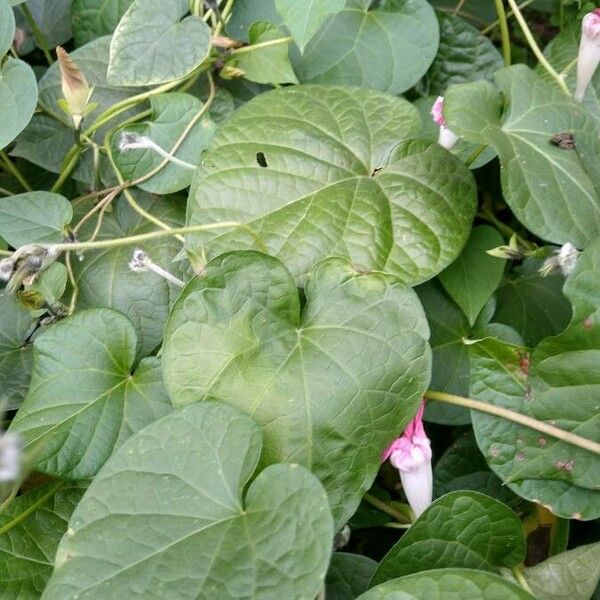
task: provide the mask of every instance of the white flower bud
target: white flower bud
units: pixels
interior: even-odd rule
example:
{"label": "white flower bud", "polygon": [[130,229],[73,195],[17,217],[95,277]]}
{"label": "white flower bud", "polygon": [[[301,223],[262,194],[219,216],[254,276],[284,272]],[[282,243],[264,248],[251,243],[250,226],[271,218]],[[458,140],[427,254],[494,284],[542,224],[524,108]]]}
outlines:
{"label": "white flower bud", "polygon": [[585,16],[582,22],[582,28],[577,65],[577,78],[575,94],[575,100],[582,101],[590,81],[600,62],[600,9],[596,9]]}

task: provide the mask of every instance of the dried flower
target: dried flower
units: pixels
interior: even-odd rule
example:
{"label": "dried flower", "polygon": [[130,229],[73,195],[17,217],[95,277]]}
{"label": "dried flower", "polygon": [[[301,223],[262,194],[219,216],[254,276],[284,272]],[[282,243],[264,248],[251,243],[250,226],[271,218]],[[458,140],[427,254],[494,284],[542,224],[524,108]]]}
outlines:
{"label": "dried flower", "polygon": [[440,128],[438,140],[438,144],[447,149],[451,149],[459,139],[457,135],[448,128],[446,120],[443,114],[443,102],[444,100],[442,96],[438,96],[431,109],[431,114],[434,121]]}
{"label": "dried flower", "polygon": [[167,152],[150,138],[130,131],[122,131],[119,139],[118,146],[119,151],[123,152],[140,149],[148,149],[157,153],[162,157],[170,162],[184,168],[191,170],[195,170],[195,166],[187,162],[182,160]]}
{"label": "dried flower", "polygon": [[53,246],[48,246],[37,244],[29,244],[19,248],[11,256],[0,261],[0,280],[9,281],[5,289],[10,293],[14,293],[23,284],[30,284],[55,261],[59,254],[58,250]]}
{"label": "dried flower", "polygon": [[579,255],[579,252],[572,243],[567,242],[559,249],[555,251],[553,256],[549,257],[543,264],[539,271],[545,277],[559,268],[564,276],[570,275],[575,269]]}
{"label": "dried flower", "polygon": [[423,400],[416,415],[406,428],[402,436],[394,441],[383,453],[383,460],[389,459],[392,465],[399,470],[404,491],[408,501],[416,516],[420,516],[432,502],[432,483],[433,479],[431,462],[432,454],[429,440],[424,430],[422,421],[425,405]]}
{"label": "dried flower", "polygon": [[184,283],[172,274],[154,263],[150,258],[146,252],[140,249],[135,249],[131,260],[129,263],[130,270],[137,273],[151,271],[162,277],[171,283],[179,287],[184,287]]}
{"label": "dried flower", "polygon": [[21,437],[15,433],[5,433],[0,436],[0,482],[3,483],[16,481],[20,478],[22,469],[23,443]]}
{"label": "dried flower", "polygon": [[582,23],[582,28],[577,65],[577,78],[575,94],[575,100],[582,101],[590,81],[600,62],[600,9],[596,9],[584,16]]}
{"label": "dried flower", "polygon": [[93,90],[89,86],[84,74],[63,48],[59,46],[56,50],[61,76],[61,85],[65,103],[58,103],[67,114],[71,115],[75,129],[79,129],[84,116],[88,111],[88,104]]}

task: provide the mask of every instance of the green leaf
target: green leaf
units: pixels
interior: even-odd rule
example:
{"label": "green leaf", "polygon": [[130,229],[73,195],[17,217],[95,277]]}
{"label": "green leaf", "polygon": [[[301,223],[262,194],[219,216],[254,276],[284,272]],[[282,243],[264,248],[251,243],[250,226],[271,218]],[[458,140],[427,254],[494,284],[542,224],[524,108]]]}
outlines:
{"label": "green leaf", "polygon": [[249,42],[249,30],[253,23],[260,21],[268,22],[278,27],[284,26],[284,21],[280,14],[276,9],[274,0],[236,0],[234,4],[231,16],[226,25],[226,30],[229,36],[235,39],[245,42]]}
{"label": "green leaf", "polygon": [[[600,185],[596,156],[600,153],[600,142],[593,120],[581,105],[566,95],[557,87],[544,81],[522,64],[498,71],[496,79],[508,107],[502,115],[502,102],[499,91],[490,83],[483,81],[451,87],[445,96],[444,113],[451,130],[473,142],[489,144],[497,149],[502,167],[501,180],[504,198],[522,224],[539,237],[558,244],[570,242],[582,248],[600,235],[600,202],[597,191]],[[561,149],[550,142],[552,135],[564,131],[572,132],[577,142],[577,151]]]}
{"label": "green leaf", "polygon": [[495,228],[485,225],[481,225],[472,229],[470,238],[458,259],[439,274],[439,278],[447,292],[463,311],[472,326],[488,300],[500,283],[504,269],[505,261],[488,255],[486,251],[502,244],[504,240]]}
{"label": "green leaf", "polygon": [[261,464],[292,461],[302,463],[319,477],[329,494],[336,522],[340,527],[356,509],[363,494],[370,488],[380,465],[380,453],[413,416],[429,378],[428,326],[415,293],[390,275],[357,273],[343,259],[326,259],[311,271],[305,287],[306,305],[302,310],[293,278],[278,260],[251,251],[223,255],[208,264],[202,277],[191,281],[177,301],[167,324],[163,352],[165,382],[175,406],[215,398],[228,402],[251,414],[264,429],[265,443]]}
{"label": "green leaf", "polygon": [[[297,598],[314,599],[323,583],[333,539],[332,521],[323,487],[315,477],[297,464],[275,465],[262,470],[243,493],[256,467],[261,451],[261,432],[251,419],[230,407],[210,402],[177,411],[134,435],[109,461],[94,480],[69,522],[71,530],[59,546],[55,571],[44,596],[46,600],[138,598],[199,598],[210,600],[251,597],[272,600]],[[107,539],[119,539],[119,544],[106,544]]]}
{"label": "green leaf", "polygon": [[506,503],[514,503],[515,496],[489,468],[477,445],[472,430],[468,430],[451,444],[435,463],[434,472],[434,496],[438,497],[448,493],[463,490],[469,490],[485,494]]}
{"label": "green leaf", "polygon": [[[53,0],[51,3],[46,0],[27,0],[27,6],[44,40],[47,47],[51,49],[68,41],[73,35],[71,19],[71,10],[72,0]],[[16,11],[17,26],[25,30],[29,35],[33,42],[38,45],[29,22],[24,16],[21,11]]]}
{"label": "green leaf", "polygon": [[12,10],[5,0],[0,0],[0,58],[8,52],[13,42],[15,31],[15,24],[14,15]]}
{"label": "green leaf", "polygon": [[44,271],[39,275],[31,285],[26,286],[26,289],[39,292],[50,305],[56,305],[60,300],[63,295],[67,285],[68,277],[68,273],[65,265],[59,262],[54,262]]}
{"label": "green leaf", "polygon": [[290,31],[301,51],[303,51],[306,45],[326,19],[329,16],[339,12],[345,7],[345,0],[275,0],[275,7],[283,19],[283,22]]}
{"label": "green leaf", "polygon": [[[58,100],[63,97],[58,63],[54,63],[46,72],[39,82],[40,94],[39,100],[45,114],[36,114],[27,128],[19,138],[12,155],[21,157],[51,172],[60,173],[63,159],[74,143],[73,129],[66,116],[58,106]],[[69,54],[84,73],[89,84],[93,90],[90,102],[98,105],[95,111],[83,121],[84,128],[100,114],[110,107],[126,99],[135,93],[132,89],[109,86],[106,80],[109,52],[110,36],[97,39]],[[93,152],[88,147],[73,174],[74,179],[90,184],[94,182]],[[96,131],[94,138],[101,145],[107,132],[114,127],[114,123],[110,122]],[[120,118],[124,120],[139,112],[139,106],[120,113]]]}
{"label": "green leaf", "polygon": [[328,600],[353,600],[368,589],[369,582],[377,565],[375,561],[368,557],[363,555],[338,552],[334,552],[332,556],[326,579],[325,596]]}
{"label": "green leaf", "polygon": [[210,30],[203,20],[193,15],[185,17],[189,9],[187,0],[134,0],[123,16],[116,29],[112,38],[108,74],[108,80],[112,85],[145,86],[173,81],[188,75],[207,57],[210,47],[211,35]]}
{"label": "green leaf", "polygon": [[565,280],[558,271],[544,278],[538,270],[544,262],[530,257],[519,267],[515,268],[496,293],[497,306],[493,321],[507,325],[515,329],[521,336],[526,344],[533,346],[543,339],[562,332],[569,322],[572,313],[570,304],[561,291]]}
{"label": "green leaf", "polygon": [[[98,307],[112,308],[126,315],[134,325],[138,342],[138,356],[147,356],[160,345],[170,307],[181,290],[153,272],[133,273],[128,266],[134,250],[130,245],[87,252],[83,261],[73,261],[73,269],[79,288],[78,309]],[[155,231],[157,227],[131,208],[123,196],[115,202],[113,212],[105,216],[97,240],[121,238]],[[134,197],[142,208],[171,227],[177,227],[182,224],[185,207],[180,198],[149,196],[138,192]],[[181,249],[181,243],[171,236],[145,242],[141,246],[155,263],[177,275],[182,275],[180,263],[172,263],[173,259]],[[90,236],[95,226],[91,219],[88,225],[82,228],[80,236]]]}
{"label": "green leaf", "polygon": [[566,279],[563,290],[564,294],[571,301],[573,308],[572,323],[580,322],[600,307],[600,238],[587,248],[578,258],[574,272]]}
{"label": "green leaf", "polygon": [[534,600],[532,596],[516,585],[505,580],[495,574],[469,569],[450,568],[426,571],[386,582],[361,595],[357,600],[507,600]]}
{"label": "green leaf", "polygon": [[[445,293],[439,282],[433,280],[415,288],[425,311],[431,332],[432,366],[431,389],[464,396],[468,396],[469,384],[469,352],[463,340],[469,336],[469,325],[463,313]],[[425,416],[428,421],[449,425],[470,424],[470,413],[467,409],[439,402],[432,402],[427,405]]]}
{"label": "green leaf", "polygon": [[31,346],[27,343],[28,337],[32,332],[34,324],[34,320],[30,312],[24,309],[14,295],[6,293],[0,293],[0,412],[17,408],[27,392],[31,375],[32,355]]}
{"label": "green leaf", "polygon": [[34,73],[30,66],[23,61],[11,57],[0,67],[0,149],[8,145],[29,123],[36,108],[38,96],[38,87]]}
{"label": "green leaf", "polygon": [[79,484],[67,484],[60,482],[44,485],[17,497],[0,513],[0,553],[2,557],[0,564],[0,583],[3,599],[36,599],[40,597],[53,570],[55,554],[61,538],[67,530],[67,523],[77,503],[83,494],[84,488]]}
{"label": "green leaf", "polygon": [[[190,94],[171,92],[173,93],[156,95],[151,98],[152,120],[126,127],[115,134],[112,139],[112,150],[115,161],[125,180],[134,180],[147,174],[164,162],[164,157],[152,149],[140,149],[120,150],[121,134],[132,133],[149,138],[169,154],[181,136],[191,127],[175,154],[175,158],[195,166],[200,163],[201,153],[206,149],[215,130],[215,125],[207,114],[199,119],[197,115],[203,110],[204,104]],[[168,194],[182,190],[190,185],[194,170],[169,161],[156,175],[141,183],[137,186],[151,193]],[[193,120],[197,121],[192,125]]]}
{"label": "green leaf", "polygon": [[[488,338],[471,345],[471,397],[521,413],[590,439],[597,438],[598,424],[597,397],[599,382],[597,370],[590,367],[600,355],[600,316],[597,311],[592,317],[589,330],[580,324],[567,329],[562,335],[543,340],[529,358],[525,350]],[[472,410],[472,420],[478,444],[490,467],[501,477],[508,487],[524,498],[544,505],[558,516],[586,520],[600,516],[600,493],[597,488],[600,466],[596,456],[588,451],[501,418]]]}
{"label": "green leaf", "polygon": [[[437,145],[421,140],[403,143],[420,129],[416,111],[406,101],[377,92],[356,88],[308,85],[290,87],[265,93],[245,105],[217,132],[192,185],[188,207],[188,224],[193,225],[227,220],[247,223],[260,237],[269,253],[280,258],[297,278],[303,278],[311,265],[330,255],[348,257],[358,269],[388,271],[412,285],[430,278],[454,260],[468,237],[475,208],[475,186],[470,172],[455,158]],[[217,230],[190,237],[191,246],[203,246],[209,259],[231,249],[257,248],[256,238],[238,227],[232,231]]]}
{"label": "green leaf", "polygon": [[59,243],[63,241],[67,225],[71,222],[73,214],[70,202],[61,195],[49,192],[34,191],[3,198],[0,198],[0,235],[14,248],[35,242],[40,243]]}
{"label": "green leaf", "polygon": [[590,600],[600,580],[600,543],[585,545],[552,557],[530,568],[524,570],[525,577],[534,595],[545,600]]}
{"label": "green leaf", "polygon": [[105,309],[96,309],[76,313],[53,326],[34,341],[34,365],[29,392],[9,428],[23,435],[27,447],[34,452],[36,468],[44,472],[74,479],[86,478],[95,474],[114,450],[133,432],[169,412],[170,407],[160,374],[160,361],[154,357],[142,361],[135,372],[131,374],[136,345],[135,332],[128,319],[116,311]]}
{"label": "green leaf", "polygon": [[504,66],[501,55],[488,37],[479,33],[479,30],[458,16],[438,11],[436,13],[440,27],[440,42],[437,54],[423,81],[424,93],[428,95],[443,95],[448,87],[453,84],[465,83],[482,79],[491,80],[495,72]]}
{"label": "green leaf", "polygon": [[372,587],[391,579],[427,570],[450,567],[458,567],[492,571],[502,566],[511,567],[520,563],[525,557],[525,537],[521,523],[516,514],[504,504],[487,496],[475,492],[455,491],[437,499],[417,520],[384,557],[379,564],[371,582]]}
{"label": "green leaf", "polygon": [[[282,30],[267,22],[262,21],[253,24],[249,31],[250,45],[238,50],[237,57],[237,67],[243,71],[245,78],[256,83],[271,84],[298,83],[288,55],[288,48],[289,42]],[[283,39],[287,41],[273,45],[259,46],[272,41]],[[258,45],[255,49],[254,45]]]}
{"label": "green leaf", "polygon": [[396,94],[406,91],[419,81],[434,60],[439,42],[439,28],[434,11],[425,0],[389,0],[374,10],[356,7],[348,7],[329,18],[307,45],[303,55],[293,62],[299,81],[334,84],[347,84],[376,89]]}
{"label": "green leaf", "polygon": [[114,32],[121,18],[134,0],[103,0],[99,3],[98,0],[73,0],[72,13],[73,31],[76,45],[81,46],[99,37],[110,34]]}

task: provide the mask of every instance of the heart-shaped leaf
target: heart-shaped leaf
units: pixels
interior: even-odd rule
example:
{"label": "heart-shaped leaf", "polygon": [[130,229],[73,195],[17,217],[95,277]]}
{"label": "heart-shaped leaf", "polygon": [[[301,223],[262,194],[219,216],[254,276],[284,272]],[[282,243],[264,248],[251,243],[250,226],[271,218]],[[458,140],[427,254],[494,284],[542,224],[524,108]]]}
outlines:
{"label": "heart-shaped leaf", "polygon": [[330,15],[334,14],[342,10],[346,4],[345,0],[275,0],[275,6],[283,21],[293,36],[296,43],[302,52],[308,42],[326,19]]}
{"label": "heart-shaped leaf", "polygon": [[22,306],[14,295],[6,293],[0,293],[0,411],[15,409],[20,403],[27,392],[31,375],[32,353],[31,347],[28,343],[28,338],[34,329],[34,320],[30,312]]}
{"label": "heart-shaped leaf", "polygon": [[[591,439],[597,438],[599,416],[597,404],[600,382],[598,371],[588,367],[596,362],[600,349],[600,314],[597,310],[586,323],[573,325],[561,335],[543,340],[530,357],[525,350],[490,338],[482,340],[470,346],[471,362],[471,396],[498,406],[502,406]],[[490,466],[512,490],[524,498],[543,504],[558,516],[588,520],[600,516],[600,492],[597,485],[600,477],[600,463],[592,452],[545,435],[502,418],[472,411],[472,420],[478,444]]]}
{"label": "heart-shaped leaf", "polygon": [[363,555],[340,552],[334,552],[332,556],[326,579],[325,597],[329,600],[353,600],[368,589],[368,586],[377,564],[373,559]]}
{"label": "heart-shaped leaf", "polygon": [[494,574],[470,569],[449,568],[443,569],[431,570],[392,580],[376,587],[361,596],[356,600],[424,600],[496,600],[534,600],[533,596],[528,593],[518,586]]}
{"label": "heart-shaped leaf", "polygon": [[329,494],[336,522],[340,527],[355,510],[376,476],[383,447],[399,434],[414,413],[429,378],[430,358],[427,323],[415,293],[390,275],[357,273],[342,259],[323,260],[309,275],[305,289],[306,305],[302,310],[293,278],[278,260],[251,251],[224,255],[209,263],[203,276],[191,282],[178,299],[167,324],[163,352],[165,380],[173,403],[178,406],[211,398],[221,399],[251,414],[264,429],[265,441],[262,464],[292,461],[302,463],[319,477]]}
{"label": "heart-shaped leaf", "polygon": [[72,9],[72,18],[74,38],[77,46],[81,46],[97,38],[110,34],[114,32],[121,18],[131,4],[133,0],[104,0],[101,3],[96,0],[73,0]]}
{"label": "heart-shaped leaf", "polygon": [[0,236],[6,240],[11,246],[17,247],[31,243],[58,243],[64,240],[67,225],[71,222],[73,214],[71,203],[61,195],[42,191],[34,191],[4,198],[0,198]]}
{"label": "heart-shaped leaf", "polygon": [[345,9],[330,17],[311,39],[301,57],[293,62],[300,82],[356,85],[380,90],[395,94],[401,94],[419,81],[434,60],[439,42],[439,27],[434,11],[425,0],[389,0],[373,10],[351,2]]}
{"label": "heart-shaped leaf", "polygon": [[214,402],[186,407],[156,422],[132,437],[109,461],[98,474],[72,516],[69,533],[59,545],[55,572],[44,595],[44,600],[143,598],[222,600],[226,598],[254,598],[258,600],[314,599],[323,583],[329,559],[333,535],[332,522],[324,489],[314,476],[298,465],[272,465],[260,473],[243,493],[257,465],[261,449],[261,432],[251,419],[232,408]]}
{"label": "heart-shaped leaf", "polygon": [[[132,254],[132,246],[120,246],[86,253],[84,261],[73,261],[73,270],[80,290],[77,299],[79,309],[102,307],[115,309],[126,315],[134,325],[138,342],[137,355],[147,356],[161,344],[164,327],[171,305],[181,290],[153,272],[133,273],[129,267]],[[147,233],[156,229],[155,225],[133,210],[123,196],[114,203],[112,213],[104,217],[97,239],[112,239]],[[181,226],[184,216],[184,204],[181,198],[151,196],[141,193],[135,193],[135,199],[141,207],[171,227]],[[157,265],[178,275],[181,264],[171,262],[181,248],[181,244],[174,238],[165,237],[146,242],[140,246]],[[91,236],[96,224],[91,219],[80,231],[80,236]]]}
{"label": "heart-shaped leaf", "polygon": [[10,58],[0,67],[0,150],[17,137],[30,121],[36,108],[38,96],[38,88],[34,72],[28,64],[18,59]]}
{"label": "heart-shaped leaf", "polygon": [[5,53],[9,50],[13,42],[15,31],[15,22],[13,10],[11,8],[6,2],[5,0],[0,0],[0,57],[3,57]]}
{"label": "heart-shaped leaf", "polygon": [[[431,569],[457,567],[493,571],[502,566],[511,567],[520,563],[525,558],[525,538],[523,528],[517,515],[504,504],[485,495],[473,492],[455,491],[437,499],[417,520],[380,562],[371,582],[372,587],[391,579]],[[452,552],[447,552],[450,545]]]}
{"label": "heart-shaped leaf", "polygon": [[121,19],[112,37],[108,75],[108,80],[112,85],[125,86],[144,86],[162,83],[178,79],[190,73],[205,59],[209,52],[211,35],[210,29],[202,19],[193,15],[184,17],[189,10],[188,0],[134,0]]}
{"label": "heart-shaped leaf", "polygon": [[[546,82],[525,66],[517,65],[497,72],[496,79],[509,107],[503,113],[500,92],[491,83],[483,81],[451,87],[445,96],[444,115],[453,131],[473,142],[492,145],[498,152],[502,166],[501,177],[504,197],[518,219],[531,231],[545,240],[561,244],[570,242],[582,248],[600,235],[600,202],[597,191],[600,187],[597,158],[600,153],[600,142],[593,119],[582,106],[553,85]],[[573,133],[577,150],[562,149],[551,142],[554,135],[563,132]]]}
{"label": "heart-shaped leaf", "polygon": [[105,308],[79,312],[58,323],[36,338],[34,345],[34,365],[29,393],[11,424],[10,430],[22,434],[28,448],[35,450],[36,468],[41,471],[74,479],[86,478],[95,474],[115,448],[134,432],[171,410],[162,381],[159,358],[150,358],[142,361],[135,372],[131,374],[136,344],[135,330],[129,320],[120,313]]}
{"label": "heart-shaped leaf", "polygon": [[83,494],[85,488],[79,484],[67,484],[63,482],[56,482],[38,487],[27,493],[17,497],[3,509],[0,515],[0,553],[2,557],[0,564],[0,584],[4,598],[12,598],[35,599],[40,597],[52,572],[57,547],[67,528],[67,523],[77,503]]}
{"label": "heart-shaped leaf", "polygon": [[[215,130],[215,125],[208,116],[197,118],[204,105],[191,94],[173,93],[156,95],[151,97],[152,120],[126,127],[115,134],[112,139],[112,149],[115,161],[125,179],[132,181],[148,174],[164,161],[165,157],[154,148],[126,149],[124,135],[131,134],[147,137],[161,148],[164,153],[170,153],[182,135],[186,136],[174,154],[175,160],[168,163],[156,174],[138,185],[142,189],[151,193],[166,194],[177,192],[190,185],[195,166],[199,164],[201,153],[206,149]],[[180,164],[174,161],[182,161],[190,165]]]}
{"label": "heart-shaped leaf", "polygon": [[[328,255],[348,257],[359,269],[386,270],[412,285],[432,277],[456,258],[468,238],[476,203],[473,176],[457,159],[437,145],[422,141],[402,142],[418,133],[420,127],[417,111],[402,99],[363,89],[325,86],[295,86],[266,93],[243,106],[217,133],[194,180],[188,207],[189,225],[227,220],[247,223],[262,240],[271,254],[280,258],[296,277],[302,278],[311,266]],[[256,239],[242,228],[228,232],[214,232],[190,237],[192,246],[202,245],[210,259],[230,249],[256,248]]]}

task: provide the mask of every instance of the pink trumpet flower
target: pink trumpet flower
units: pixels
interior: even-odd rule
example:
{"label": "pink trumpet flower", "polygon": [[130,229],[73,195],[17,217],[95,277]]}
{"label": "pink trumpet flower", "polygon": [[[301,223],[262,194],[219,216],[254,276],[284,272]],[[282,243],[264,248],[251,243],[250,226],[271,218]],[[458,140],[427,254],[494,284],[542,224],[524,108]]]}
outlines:
{"label": "pink trumpet flower", "polygon": [[438,96],[431,109],[431,114],[434,121],[440,128],[439,132],[438,143],[440,145],[448,150],[452,148],[458,140],[458,136],[448,128],[446,120],[443,114],[443,104],[444,100],[442,96]]}
{"label": "pink trumpet flower", "polygon": [[423,422],[423,416],[425,405],[423,400],[416,415],[406,428],[402,436],[396,439],[384,452],[382,456],[383,461],[389,458],[392,465],[399,470],[402,485],[408,501],[416,516],[420,516],[432,502],[432,469],[431,462],[432,454],[429,439],[424,431]]}
{"label": "pink trumpet flower", "polygon": [[590,81],[600,62],[600,10],[598,8],[584,16],[582,23],[582,31],[577,62],[577,78],[575,94],[575,100],[582,101]]}

